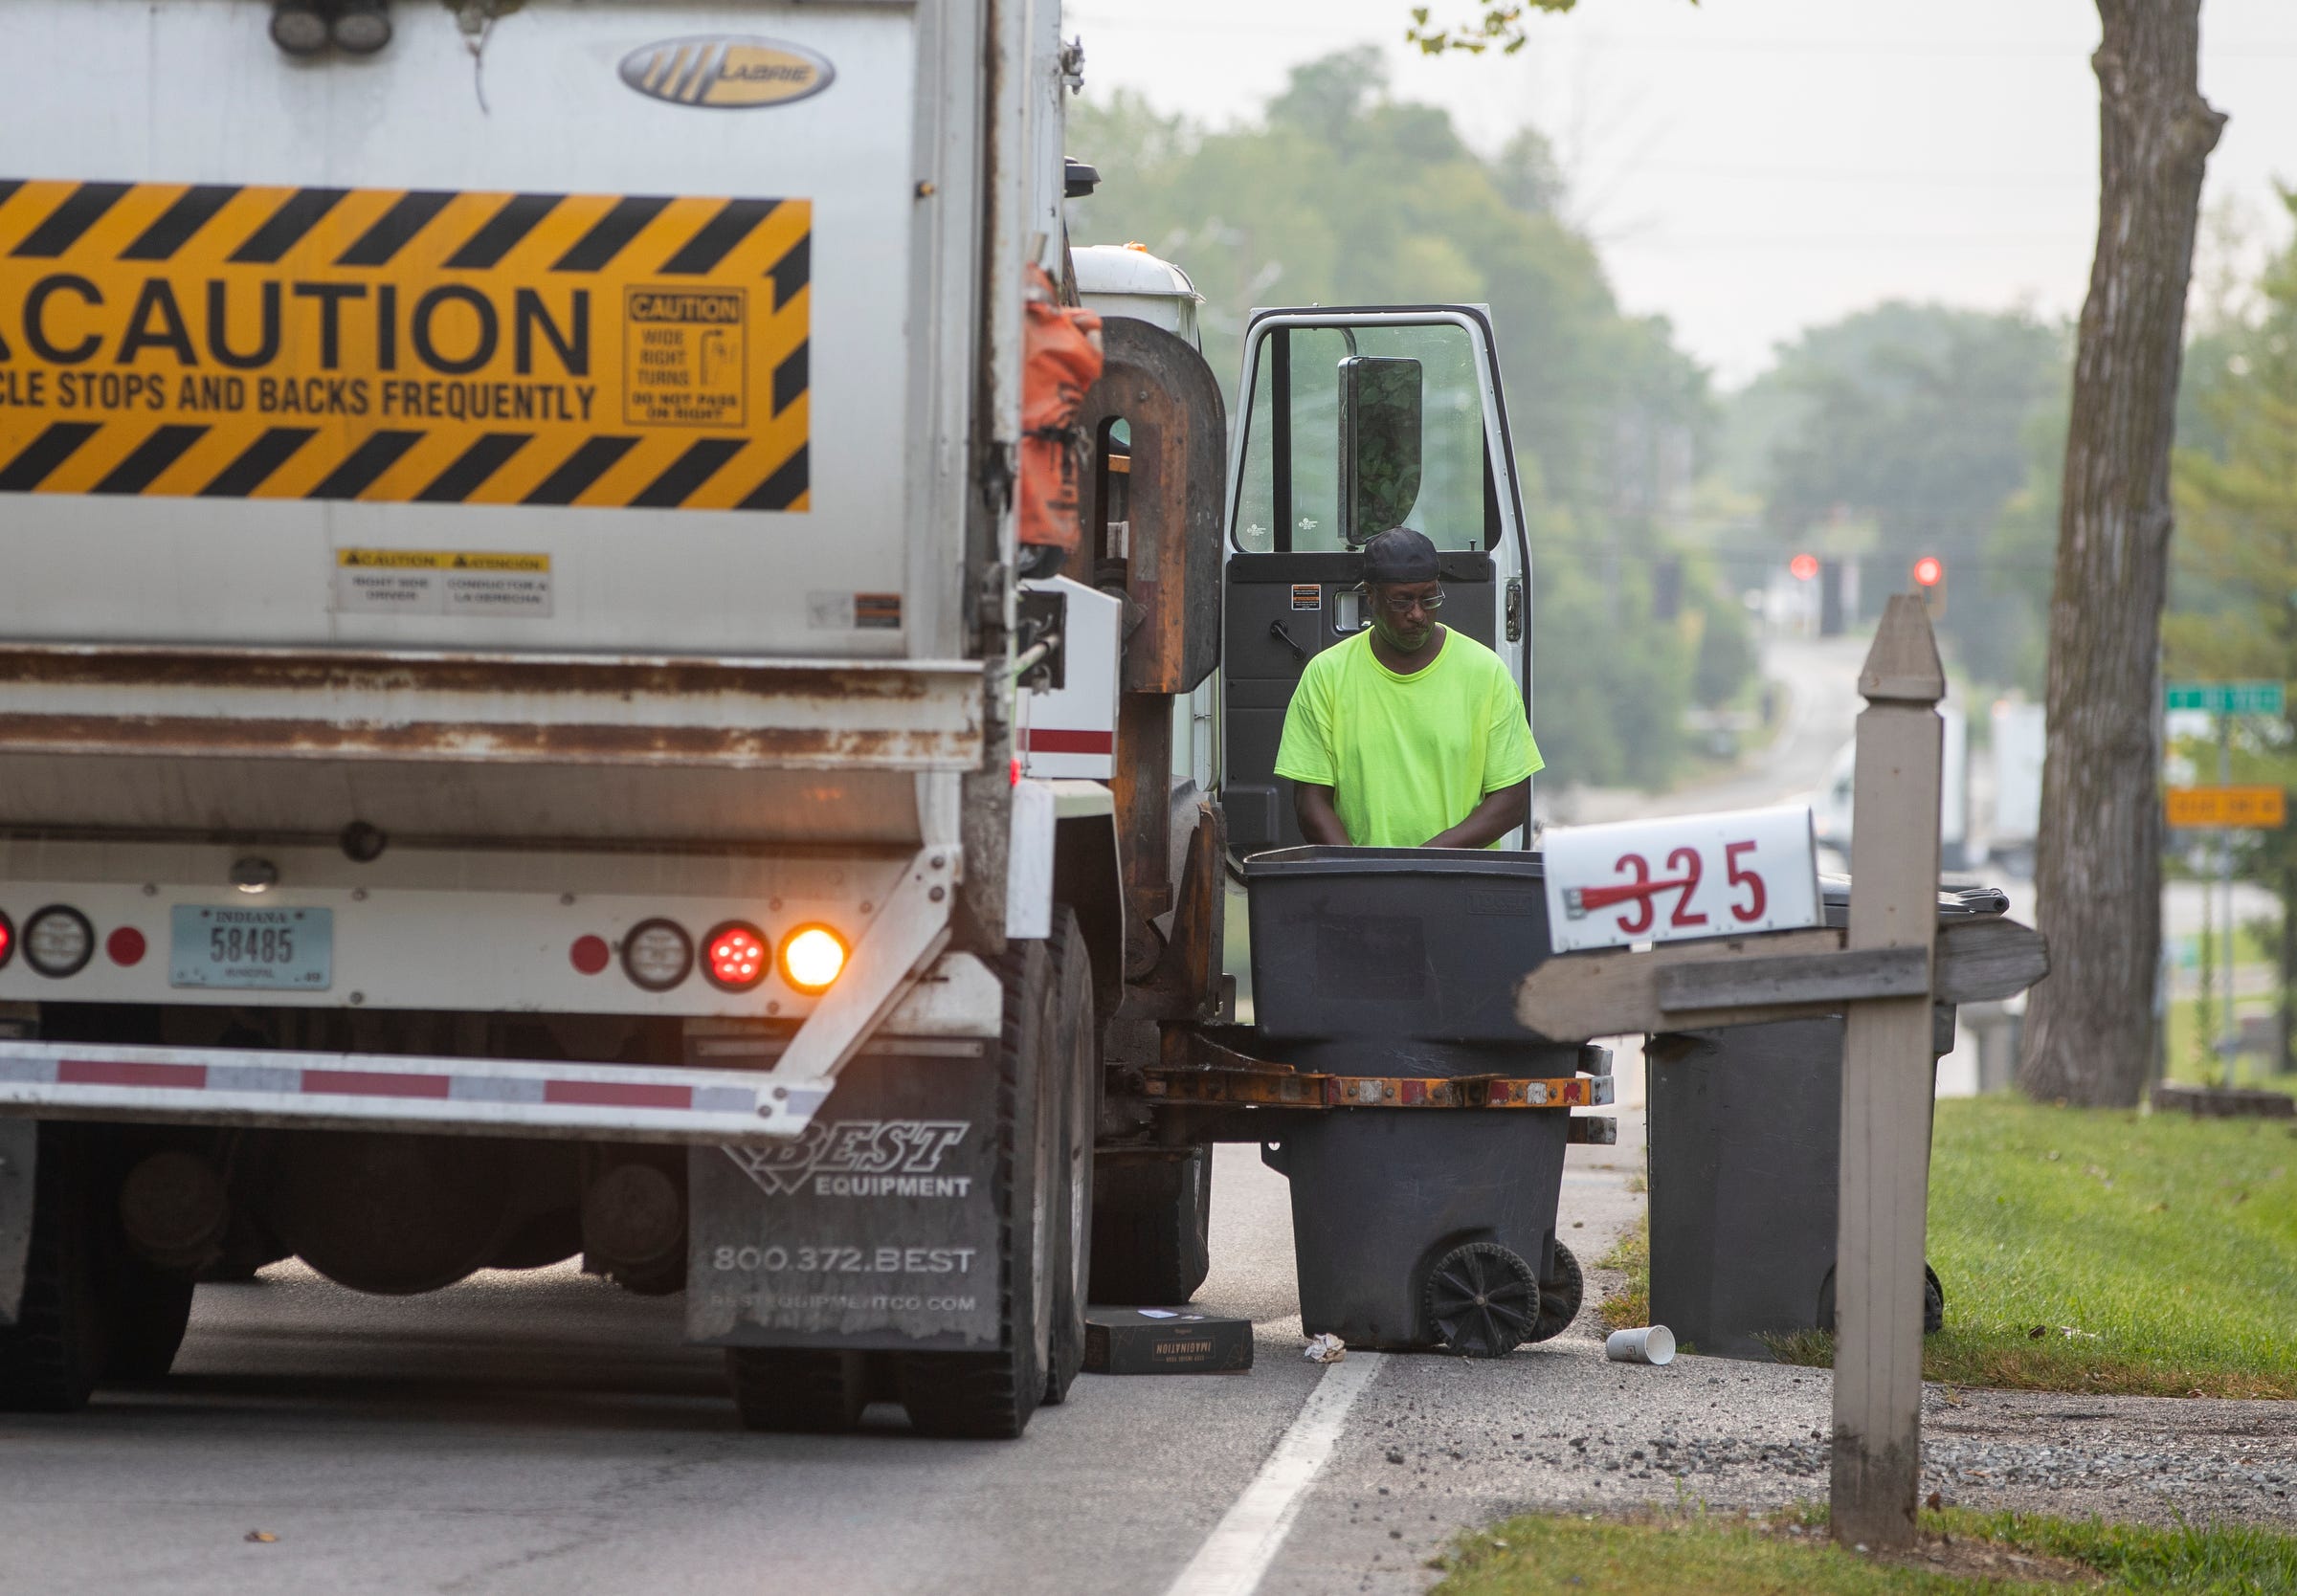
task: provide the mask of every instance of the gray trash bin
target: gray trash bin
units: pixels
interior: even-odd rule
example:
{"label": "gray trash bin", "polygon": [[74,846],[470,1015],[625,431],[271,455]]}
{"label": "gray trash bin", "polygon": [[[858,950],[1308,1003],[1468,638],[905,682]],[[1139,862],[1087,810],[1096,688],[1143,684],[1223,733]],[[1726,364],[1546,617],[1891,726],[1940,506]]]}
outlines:
{"label": "gray trash bin", "polygon": [[[1544,878],[1538,854],[1482,851],[1301,847],[1254,855],[1244,863],[1250,906],[1256,1031],[1265,1054],[1304,1069],[1355,1076],[1571,1076],[1581,1050],[1534,1041],[1512,1019],[1515,983],[1548,954]],[[1290,1181],[1298,1280],[1305,1332],[1336,1334],[1349,1345],[1406,1349],[1447,1343],[1461,1351],[1497,1353],[1560,1329],[1578,1306],[1579,1270],[1553,1237],[1569,1119],[1561,1111],[1346,1108],[1298,1118],[1262,1156]]]}
{"label": "gray trash bin", "polygon": [[[1646,1077],[1651,1242],[1650,1317],[1703,1354],[1763,1361],[1773,1355],[1762,1338],[1832,1326],[1832,1283],[1838,1217],[1842,1018],[1828,1017],[1654,1036],[1648,1042]],[[2007,901],[1997,890],[1979,889],[1940,898],[1940,920],[2006,913]],[[1821,884],[1830,924],[1846,924],[1849,882],[1830,877]],[[1935,1011],[1933,1055],[1951,1051],[1954,1010],[1941,1004]],[[1933,1274],[1929,1328],[1935,1328],[1945,1298]]]}

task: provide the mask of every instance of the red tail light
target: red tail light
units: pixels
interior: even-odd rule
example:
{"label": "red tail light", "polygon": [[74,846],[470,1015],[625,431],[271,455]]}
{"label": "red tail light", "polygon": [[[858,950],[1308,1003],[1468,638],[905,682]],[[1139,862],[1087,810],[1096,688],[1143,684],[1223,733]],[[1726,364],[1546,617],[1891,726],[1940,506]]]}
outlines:
{"label": "red tail light", "polygon": [[0,912],[0,967],[5,967],[13,954],[15,940],[13,925],[4,912]]}
{"label": "red tail light", "polygon": [[741,991],[759,985],[770,966],[769,951],[763,934],[754,927],[740,921],[728,921],[712,930],[704,942],[703,973],[711,984],[726,991]]}

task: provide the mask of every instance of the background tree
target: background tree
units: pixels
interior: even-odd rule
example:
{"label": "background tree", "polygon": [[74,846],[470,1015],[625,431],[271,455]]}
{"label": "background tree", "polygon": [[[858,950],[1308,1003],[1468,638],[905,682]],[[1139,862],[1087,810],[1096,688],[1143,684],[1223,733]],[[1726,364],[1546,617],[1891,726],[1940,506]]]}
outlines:
{"label": "background tree", "polygon": [[1865,558],[1862,592],[1871,613],[1887,592],[1905,589],[1912,561],[1928,553],[1947,562],[1951,600],[1942,630],[1960,664],[1981,683],[2041,689],[2041,642],[2047,608],[2048,544],[2004,540],[2004,515],[2030,477],[2031,434],[2062,408],[2070,352],[2065,333],[2025,316],[1892,301],[1807,331],[1778,351],[1777,365],[1728,402],[1722,468],[1765,502],[1752,543],[1775,558],[1782,547]]}
{"label": "background tree", "polygon": [[2204,166],[2224,122],[2197,90],[2199,0],[2097,0],[2104,34],[2092,60],[2101,88],[2102,211],[2091,279],[2079,328],[2049,635],[2048,738],[2037,876],[2039,922],[2052,942],[2054,972],[2031,996],[2018,1082],[2032,1097],[2097,1105],[2131,1105],[2141,1094],[2153,1052],[2152,1002],[2160,950],[2161,837],[2156,736],[2157,663],[2173,515],[2169,489],[2185,314]]}
{"label": "background tree", "polygon": [[1100,191],[1072,208],[1076,242],[1139,242],[1184,266],[1201,293],[1205,353],[1225,385],[1238,379],[1244,321],[1253,305],[1461,301],[1490,304],[1502,359],[1520,378],[1507,391],[1533,557],[1535,725],[1554,783],[1663,785],[1686,752],[1683,715],[1692,702],[1725,704],[1745,688],[1755,669],[1747,615],[1706,565],[1687,560],[1677,612],[1654,615],[1651,575],[1661,562],[1687,559],[1672,528],[1716,413],[1705,375],[1677,346],[1665,321],[1620,312],[1592,243],[1560,216],[1563,186],[1544,138],[1527,127],[1489,159],[1470,150],[1442,108],[1391,99],[1377,50],[1364,47],[1300,65],[1260,119],[1212,131],[1159,113],[1132,93],[1080,100],[1071,110],[1070,151],[1103,170]]}

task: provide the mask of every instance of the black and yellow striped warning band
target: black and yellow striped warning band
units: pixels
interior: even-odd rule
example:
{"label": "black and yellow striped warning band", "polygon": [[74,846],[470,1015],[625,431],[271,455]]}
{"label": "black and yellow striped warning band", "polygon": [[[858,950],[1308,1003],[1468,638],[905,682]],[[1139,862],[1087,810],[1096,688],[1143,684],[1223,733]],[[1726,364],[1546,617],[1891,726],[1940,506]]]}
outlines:
{"label": "black and yellow striped warning band", "polygon": [[808,508],[811,203],[797,200],[0,180],[0,492],[802,512]]}

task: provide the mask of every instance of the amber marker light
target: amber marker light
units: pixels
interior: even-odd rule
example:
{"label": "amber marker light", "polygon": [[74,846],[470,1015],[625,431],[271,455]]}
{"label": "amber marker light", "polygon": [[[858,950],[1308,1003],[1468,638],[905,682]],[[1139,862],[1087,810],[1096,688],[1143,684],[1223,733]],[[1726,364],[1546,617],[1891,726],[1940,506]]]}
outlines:
{"label": "amber marker light", "polygon": [[783,941],[780,955],[782,973],[789,986],[807,993],[818,993],[828,988],[841,974],[850,954],[845,942],[836,932],[825,926],[816,924],[799,928]]}

